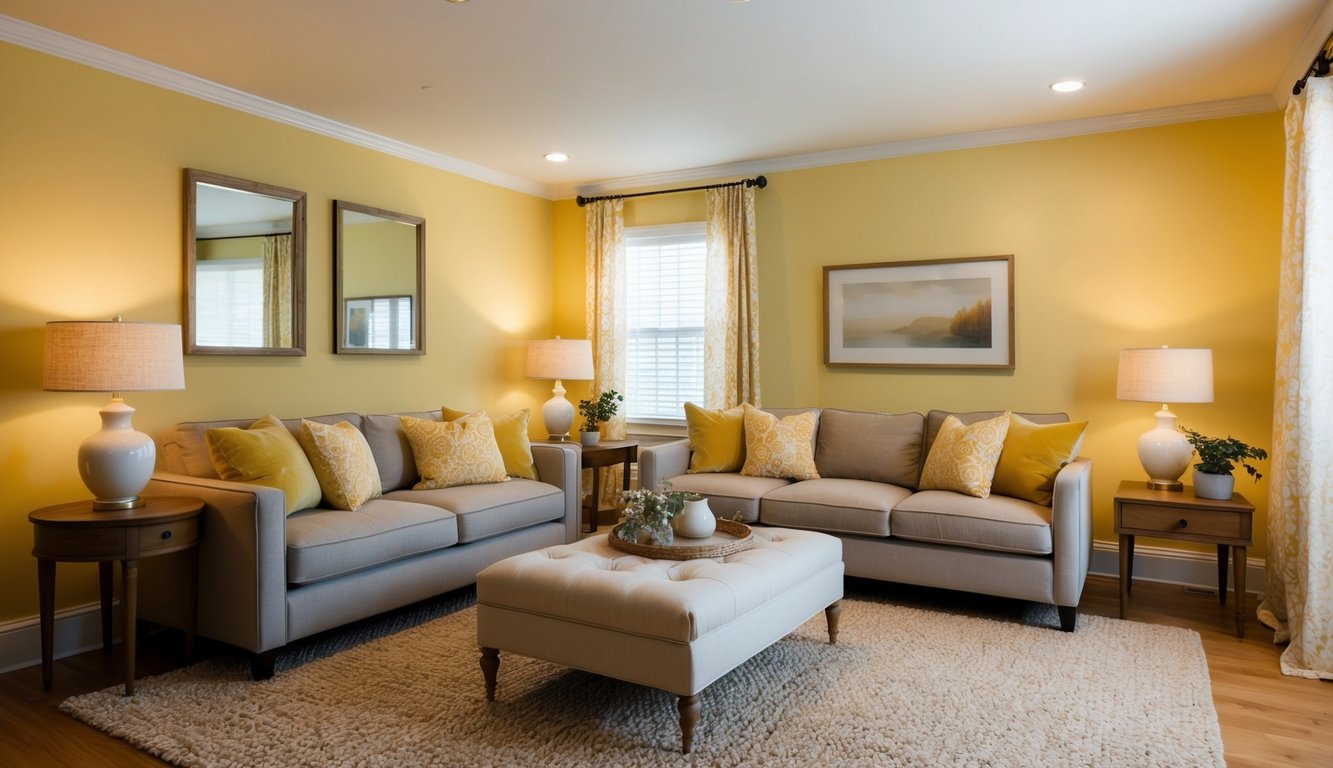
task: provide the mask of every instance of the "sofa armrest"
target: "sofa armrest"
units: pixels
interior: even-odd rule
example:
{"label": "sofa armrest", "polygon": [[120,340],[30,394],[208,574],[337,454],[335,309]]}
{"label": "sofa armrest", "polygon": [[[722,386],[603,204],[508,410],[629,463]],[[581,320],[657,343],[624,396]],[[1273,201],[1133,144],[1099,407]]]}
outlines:
{"label": "sofa armrest", "polygon": [[559,488],[565,493],[565,514],[563,518],[566,530],[566,542],[571,543],[578,540],[580,532],[579,518],[581,501],[580,466],[579,452],[571,445],[533,444],[532,453],[539,480]]}
{"label": "sofa armrest", "polygon": [[1056,606],[1077,607],[1090,565],[1092,546],[1092,461],[1079,457],[1062,468],[1055,478],[1053,495],[1051,528],[1054,565],[1054,593]]}
{"label": "sofa armrest", "polygon": [[[204,501],[202,536],[198,553],[198,633],[258,654],[287,643],[286,603],[285,508],[283,491],[264,486],[161,472],[155,474],[144,492],[148,494],[196,497]],[[184,583],[168,571],[189,562],[173,558],[148,558],[141,563],[140,615],[148,620],[181,627],[180,599],[173,599],[172,586]],[[159,568],[165,571],[156,577],[148,577],[149,570]]]}
{"label": "sofa armrest", "polygon": [[656,489],[661,482],[686,473],[689,466],[690,450],[688,438],[647,447],[641,447],[638,453],[639,487],[646,489]]}

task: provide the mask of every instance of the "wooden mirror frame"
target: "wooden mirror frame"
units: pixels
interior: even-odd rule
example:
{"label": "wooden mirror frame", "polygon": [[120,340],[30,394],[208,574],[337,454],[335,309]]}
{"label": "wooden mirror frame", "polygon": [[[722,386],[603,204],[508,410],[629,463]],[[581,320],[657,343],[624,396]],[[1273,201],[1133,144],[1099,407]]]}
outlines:
{"label": "wooden mirror frame", "polygon": [[[333,200],[334,265],[334,329],[333,340],[335,354],[396,355],[421,355],[425,353],[425,325],[424,320],[425,298],[425,218],[339,200]],[[345,296],[344,269],[348,255],[345,251],[344,212],[360,213],[413,226],[415,230],[415,289],[411,297],[414,348],[396,349],[354,347],[347,345],[345,305],[347,301],[365,298],[388,298],[380,297]]]}
{"label": "wooden mirror frame", "polygon": [[[195,169],[185,169],[185,353],[197,355],[305,356],[306,352],[306,192]],[[198,263],[197,240],[198,187],[200,183],[292,202],[292,345],[287,347],[240,347],[199,345],[196,336],[197,285],[196,280]]]}

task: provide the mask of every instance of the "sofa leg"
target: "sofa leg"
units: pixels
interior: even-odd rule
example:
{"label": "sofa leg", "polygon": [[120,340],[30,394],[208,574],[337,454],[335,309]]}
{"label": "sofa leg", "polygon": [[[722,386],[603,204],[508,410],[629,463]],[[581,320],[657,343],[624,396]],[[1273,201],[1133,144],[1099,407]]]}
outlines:
{"label": "sofa leg", "polygon": [[1057,606],[1059,617],[1061,630],[1067,632],[1074,632],[1076,623],[1077,611],[1076,606]]}
{"label": "sofa leg", "polygon": [[266,680],[272,678],[274,674],[275,664],[277,649],[271,649],[264,652],[252,654],[251,661],[251,671],[252,679],[256,681]]}

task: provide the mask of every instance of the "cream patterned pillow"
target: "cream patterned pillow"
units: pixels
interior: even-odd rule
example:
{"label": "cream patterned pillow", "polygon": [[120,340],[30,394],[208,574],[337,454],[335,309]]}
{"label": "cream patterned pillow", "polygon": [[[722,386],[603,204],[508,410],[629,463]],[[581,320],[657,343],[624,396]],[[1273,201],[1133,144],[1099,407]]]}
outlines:
{"label": "cream patterned pillow", "polygon": [[368,443],[360,431],[350,423],[345,421],[330,425],[302,419],[299,441],[313,469],[324,497],[333,509],[355,510],[371,499],[381,496],[381,484],[377,465]]}
{"label": "cream patterned pillow", "polygon": [[921,490],[947,490],[987,499],[1009,426],[1010,414],[1006,411],[1002,416],[965,426],[955,415],[948,416],[941,427],[924,466],[919,486]]}
{"label": "cream patterned pillow", "polygon": [[813,455],[813,439],[817,422],[817,413],[809,412],[779,419],[775,416],[745,404],[743,417],[746,459],[740,473],[746,476],[784,478],[802,480],[819,478]]}
{"label": "cream patterned pillow", "polygon": [[501,482],[508,479],[503,458],[497,444],[493,425],[486,411],[482,410],[452,422],[438,422],[406,416],[400,417],[411,447],[421,480],[413,488],[417,490],[437,489],[460,485]]}

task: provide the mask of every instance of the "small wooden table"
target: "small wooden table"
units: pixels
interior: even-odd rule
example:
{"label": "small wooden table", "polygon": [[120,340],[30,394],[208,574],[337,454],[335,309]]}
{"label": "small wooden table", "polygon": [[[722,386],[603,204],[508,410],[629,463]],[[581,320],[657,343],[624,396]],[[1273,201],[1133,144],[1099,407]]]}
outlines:
{"label": "small wooden table", "polygon": [[125,696],[133,695],[135,673],[138,560],[184,550],[192,560],[185,570],[192,583],[186,586],[189,599],[185,631],[186,654],[192,657],[197,608],[197,546],[201,533],[202,500],[188,497],[145,497],[145,506],[128,510],[94,511],[90,500],[42,508],[29,513],[34,528],[33,554],[38,560],[39,598],[43,686],[46,691],[52,688],[55,579],[56,562],[98,562],[103,649],[112,650],[112,561],[122,562],[122,640],[125,663]]}
{"label": "small wooden table", "polygon": [[639,444],[638,440],[621,440],[617,441],[601,441],[594,447],[581,447],[581,468],[592,469],[592,493],[588,507],[588,533],[596,533],[600,506],[600,474],[596,469],[624,464],[622,489],[627,492],[630,488],[630,464],[636,463]]}
{"label": "small wooden table", "polygon": [[1225,606],[1227,594],[1227,552],[1233,548],[1236,635],[1244,638],[1247,549],[1252,543],[1252,523],[1254,508],[1241,494],[1234,494],[1229,501],[1197,498],[1189,485],[1182,491],[1149,490],[1143,482],[1122,481],[1114,498],[1115,531],[1119,536],[1120,582],[1120,619],[1126,618],[1129,594],[1131,590],[1135,536],[1140,536],[1217,544],[1219,603]]}

